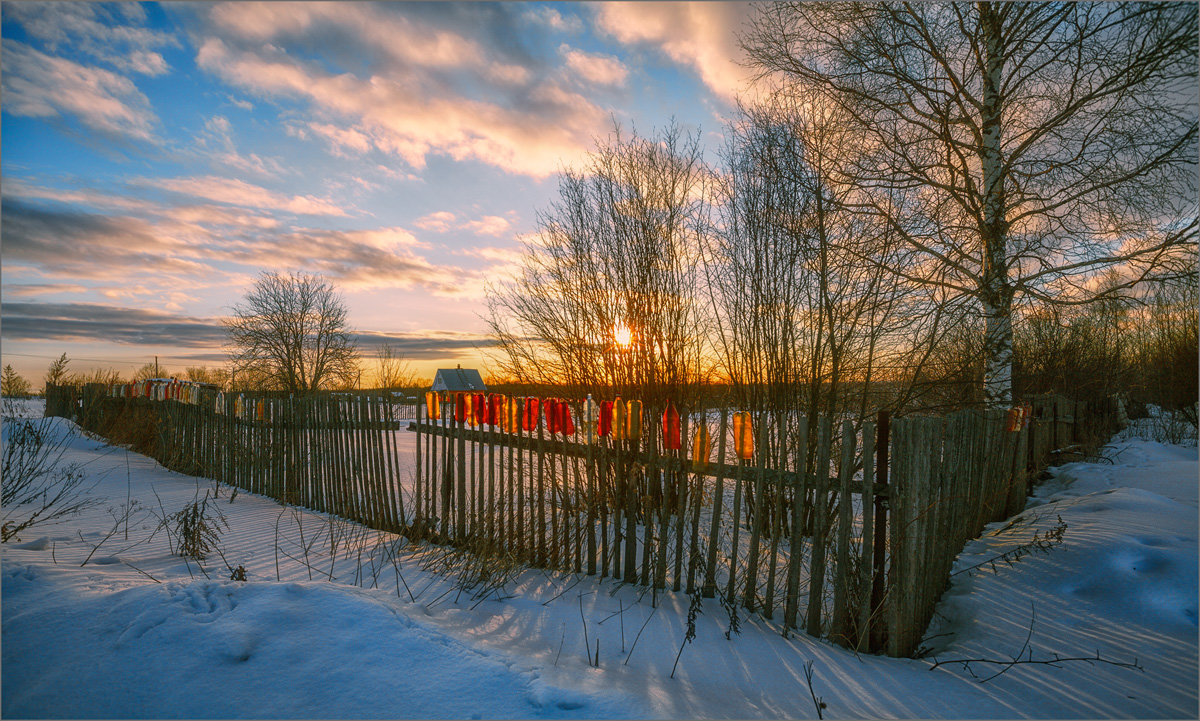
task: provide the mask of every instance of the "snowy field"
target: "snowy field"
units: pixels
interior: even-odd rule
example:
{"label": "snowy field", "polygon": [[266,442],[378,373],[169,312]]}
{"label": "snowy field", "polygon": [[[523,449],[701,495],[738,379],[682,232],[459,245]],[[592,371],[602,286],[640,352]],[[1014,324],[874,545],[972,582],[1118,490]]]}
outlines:
{"label": "snowy field", "polygon": [[[1131,428],[1103,450],[1104,461],[1058,466],[1017,518],[993,525],[962,553],[919,660],[866,657],[802,635],[783,636],[778,625],[752,615],[727,639],[729,616],[715,600],[706,600],[671,678],[688,626],[689,598],[682,594],[651,595],[613,581],[531,570],[515,573],[495,594],[473,594],[437,570],[440,558],[385,535],[223,487],[215,504],[227,523],[203,564],[172,554],[176,538],[159,524],[213,488],[212,482],[167,471],[153,461],[83,436],[71,423],[47,420],[49,434],[63,441],[62,464],[76,464],[100,504],[54,526],[35,526],[2,547],[2,716],[47,718],[817,718],[814,694],[822,700],[824,718],[1137,718],[1197,718],[1197,541],[1198,459],[1194,436],[1186,446],[1146,440]],[[990,560],[1061,527],[1061,542],[1009,564]],[[1085,661],[999,665],[1019,654],[1023,661],[1094,657],[1139,668]],[[25,404],[26,415],[41,415],[36,401]],[[247,581],[228,580],[240,565]],[[16,423],[4,420],[5,444]],[[804,672],[811,661],[811,691]]]}

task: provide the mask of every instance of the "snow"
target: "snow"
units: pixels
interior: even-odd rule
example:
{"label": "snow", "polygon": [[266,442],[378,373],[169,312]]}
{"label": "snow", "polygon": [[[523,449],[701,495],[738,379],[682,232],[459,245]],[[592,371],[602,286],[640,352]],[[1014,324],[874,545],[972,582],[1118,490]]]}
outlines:
{"label": "snow", "polygon": [[[151,460],[87,437],[61,418],[46,421],[67,445],[64,462],[81,464],[106,502],[58,525],[32,528],[2,549],[3,666],[0,713],[5,717],[78,718],[264,717],[274,718],[816,718],[803,667],[812,661],[812,691],[825,702],[824,717],[998,718],[1197,717],[1197,590],[1198,460],[1196,447],[1158,443],[1128,431],[1103,450],[1106,461],[1060,465],[1017,517],[990,526],[964,549],[926,639],[927,655],[916,660],[861,656],[752,615],[726,640],[730,616],[713,598],[705,601],[672,679],[671,672],[685,635],[690,598],[683,594],[654,594],[608,579],[488,566],[501,582],[493,592],[463,587],[438,569],[456,560],[436,549],[411,549],[394,536],[222,487],[216,504],[227,521],[216,552],[201,564],[173,554],[173,538],[158,522],[213,489],[213,482],[169,472]],[[1144,671],[1104,663],[1020,664],[981,684],[1004,666],[933,662],[977,658],[1010,661],[1027,639],[1032,660],[1087,656],[1140,665]],[[989,560],[1060,524],[1066,524],[1061,543],[992,569]],[[227,580],[238,565],[245,569],[247,582]],[[127,531],[122,515],[129,498],[133,508]]]}

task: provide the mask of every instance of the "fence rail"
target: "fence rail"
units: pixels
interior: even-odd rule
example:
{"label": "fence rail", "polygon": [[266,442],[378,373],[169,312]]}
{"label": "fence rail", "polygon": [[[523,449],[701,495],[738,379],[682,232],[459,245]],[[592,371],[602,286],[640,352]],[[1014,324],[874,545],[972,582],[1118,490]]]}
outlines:
{"label": "fence rail", "polygon": [[[531,431],[458,421],[449,402],[432,421],[422,405],[402,404],[385,395],[234,398],[201,388],[186,401],[115,397],[105,387],[49,387],[46,414],[72,417],[91,430],[119,441],[132,425],[153,429],[144,451],[173,469],[423,540],[557,570],[611,577],[647,587],[719,597],[730,612],[752,612],[855,649],[907,657],[917,649],[959,550],[986,525],[1020,511],[1037,471],[1065,447],[1106,436],[1114,424],[1111,407],[1089,407],[1058,396],[1034,397],[1032,421],[1011,432],[1005,411],[961,411],[942,418],[881,416],[860,426],[826,417],[755,415],[753,460],[738,459],[728,412],[681,414],[681,448],[665,449],[656,409],[647,409],[643,434],[631,440],[549,433],[544,422]],[[705,428],[713,441],[704,463],[693,462],[696,429]]]}

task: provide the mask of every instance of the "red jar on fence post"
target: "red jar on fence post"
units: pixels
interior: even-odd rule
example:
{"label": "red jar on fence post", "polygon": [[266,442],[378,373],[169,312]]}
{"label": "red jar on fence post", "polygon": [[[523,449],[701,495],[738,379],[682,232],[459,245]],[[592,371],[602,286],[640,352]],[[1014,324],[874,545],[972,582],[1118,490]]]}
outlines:
{"label": "red jar on fence post", "polygon": [[559,431],[560,416],[558,410],[559,400],[555,398],[548,398],[543,401],[544,409],[546,432],[552,436]]}
{"label": "red jar on fence post", "polygon": [[520,422],[522,403],[522,398],[514,396],[507,398],[505,405],[505,418],[504,431],[511,433],[520,433]]}
{"label": "red jar on fence post", "polygon": [[534,397],[529,397],[525,399],[522,426],[524,431],[536,431],[539,420],[539,413],[540,407],[539,400]]}
{"label": "red jar on fence post", "polygon": [[612,431],[612,427],[613,411],[614,405],[613,401],[602,401],[599,406],[598,422],[597,427],[597,435],[600,437],[606,437],[610,435]]}
{"label": "red jar on fence post", "polygon": [[505,396],[496,392],[489,397],[487,423],[494,429],[500,428],[503,424]]}
{"label": "red jar on fence post", "polygon": [[482,393],[473,394],[472,403],[472,425],[477,427],[481,426],[487,422],[488,410],[488,403],[486,395]]}
{"label": "red jar on fence post", "polygon": [[677,450],[681,449],[681,440],[680,417],[678,412],[672,401],[668,401],[667,407],[664,409],[662,417],[663,444],[663,448],[667,450]]}
{"label": "red jar on fence post", "polygon": [[560,426],[561,432],[566,436],[573,436],[575,433],[575,428],[571,414],[570,405],[567,401],[563,400],[560,404],[560,415],[561,413]]}

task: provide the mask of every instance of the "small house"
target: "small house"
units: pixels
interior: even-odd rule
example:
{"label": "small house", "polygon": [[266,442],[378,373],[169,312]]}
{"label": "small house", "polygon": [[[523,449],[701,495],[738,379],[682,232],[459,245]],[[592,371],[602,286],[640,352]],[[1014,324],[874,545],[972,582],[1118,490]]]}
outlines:
{"label": "small house", "polygon": [[478,369],[464,369],[459,366],[455,369],[438,369],[431,388],[435,392],[486,392],[487,388],[482,379]]}

